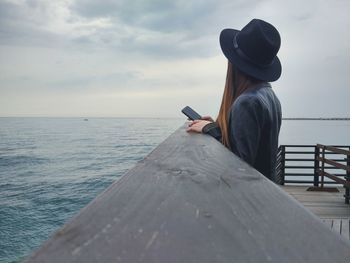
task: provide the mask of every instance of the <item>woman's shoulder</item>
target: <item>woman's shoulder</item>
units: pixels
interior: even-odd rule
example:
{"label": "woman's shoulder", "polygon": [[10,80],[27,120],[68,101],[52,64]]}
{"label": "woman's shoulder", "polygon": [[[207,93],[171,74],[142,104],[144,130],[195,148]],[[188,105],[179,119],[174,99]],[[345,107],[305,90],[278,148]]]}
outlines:
{"label": "woman's shoulder", "polygon": [[241,106],[255,104],[260,102],[261,98],[261,97],[258,90],[254,89],[250,89],[252,90],[248,90],[242,94],[235,100],[234,105],[237,106]]}
{"label": "woman's shoulder", "polygon": [[262,83],[254,87],[248,89],[236,99],[237,104],[258,104],[265,103],[266,97],[270,97],[270,93],[273,92],[270,83]]}
{"label": "woman's shoulder", "polygon": [[247,90],[236,99],[231,108],[231,111],[236,111],[242,109],[255,110],[259,110],[257,111],[263,110],[267,105],[266,98],[266,92],[272,91],[270,83],[263,83],[258,86],[253,87]]}

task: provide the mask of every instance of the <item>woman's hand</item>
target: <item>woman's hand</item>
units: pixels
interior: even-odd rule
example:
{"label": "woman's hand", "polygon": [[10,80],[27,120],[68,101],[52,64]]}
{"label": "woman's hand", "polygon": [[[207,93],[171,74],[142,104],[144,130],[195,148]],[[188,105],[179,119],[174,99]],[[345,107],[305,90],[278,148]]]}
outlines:
{"label": "woman's hand", "polygon": [[190,123],[188,129],[187,127],[187,132],[194,132],[201,133],[204,126],[212,122],[213,121],[203,120],[194,120],[194,121]]}

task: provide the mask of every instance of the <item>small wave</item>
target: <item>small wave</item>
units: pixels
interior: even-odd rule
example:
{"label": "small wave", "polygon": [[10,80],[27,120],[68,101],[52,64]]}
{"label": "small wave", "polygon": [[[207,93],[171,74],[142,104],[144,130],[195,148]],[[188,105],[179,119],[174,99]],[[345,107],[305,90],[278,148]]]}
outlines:
{"label": "small wave", "polygon": [[5,135],[0,142],[0,234],[6,233],[5,238],[0,239],[0,262],[17,262],[22,259],[47,238],[56,229],[116,180],[141,160],[176,128],[180,125],[179,120],[137,119],[89,119],[89,122],[82,122],[81,118],[75,119],[56,118],[20,119],[1,120],[9,128],[4,130],[5,125],[0,124],[0,131]]}
{"label": "small wave", "polygon": [[49,159],[32,156],[24,155],[18,155],[14,156],[0,156],[0,168],[1,166],[6,167],[11,166],[11,167],[19,165],[34,165],[41,164],[49,162]]}

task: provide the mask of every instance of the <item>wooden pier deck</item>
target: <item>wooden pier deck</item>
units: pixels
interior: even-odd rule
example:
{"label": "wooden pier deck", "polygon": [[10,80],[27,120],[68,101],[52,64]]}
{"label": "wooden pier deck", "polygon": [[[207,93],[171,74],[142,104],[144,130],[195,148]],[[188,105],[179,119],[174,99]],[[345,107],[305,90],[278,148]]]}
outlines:
{"label": "wooden pier deck", "polygon": [[288,185],[280,187],[283,189],[319,218],[330,228],[350,241],[350,205],[344,203],[344,187],[338,187],[339,192],[328,192],[310,191],[306,191],[309,186],[293,185]]}

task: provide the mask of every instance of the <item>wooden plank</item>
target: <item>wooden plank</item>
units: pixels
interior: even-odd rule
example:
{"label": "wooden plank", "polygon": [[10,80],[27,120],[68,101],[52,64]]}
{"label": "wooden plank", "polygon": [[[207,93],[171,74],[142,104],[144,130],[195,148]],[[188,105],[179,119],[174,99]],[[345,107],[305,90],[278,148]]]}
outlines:
{"label": "wooden plank", "polygon": [[207,135],[186,133],[185,127],[181,127],[142,161],[95,199],[51,238],[35,253],[29,258],[28,262],[165,262],[202,262],[310,262],[326,263],[333,262],[348,262],[350,257],[350,243],[334,233],[314,215],[287,193],[235,156],[216,140]]}
{"label": "wooden plank", "polygon": [[319,217],[342,218],[350,218],[349,213],[349,208],[335,207],[325,207],[313,206],[309,206],[305,205],[306,208],[308,209],[317,216]]}
{"label": "wooden plank", "polygon": [[309,195],[297,194],[293,194],[293,195],[298,201],[303,202],[301,203],[308,202],[323,203],[326,205],[337,205],[345,207],[348,207],[350,211],[350,209],[349,205],[346,205],[343,198],[338,196],[327,196]]}
{"label": "wooden plank", "polygon": [[334,191],[330,192],[326,191],[310,191],[306,190],[310,187],[310,185],[306,185],[308,186],[305,186],[299,190],[298,189],[297,190],[298,186],[296,188],[292,189],[286,189],[286,191],[291,191],[293,192],[302,194],[307,195],[318,195],[323,196],[321,195],[327,196],[332,195],[339,196],[337,195],[341,196],[340,192],[343,191],[344,188],[343,187],[335,186],[336,185],[327,187],[332,187],[336,189],[338,189],[338,191]]}
{"label": "wooden plank", "polygon": [[313,148],[316,146],[314,145],[281,145],[289,148]]}
{"label": "wooden plank", "polygon": [[314,154],[314,151],[286,151],[285,154]]}
{"label": "wooden plank", "polygon": [[[338,194],[341,199],[342,195],[338,193],[328,192],[321,192],[307,191],[307,187],[308,188],[311,186],[293,185],[285,185],[280,187],[284,188],[282,189],[285,191],[289,193],[296,194],[311,195],[315,195],[319,196],[326,195],[338,196]],[[338,190],[342,191],[343,188],[341,187],[336,187]]]}
{"label": "wooden plank", "polygon": [[[332,160],[321,157],[319,157],[315,158],[319,161],[335,166],[337,168],[345,170],[349,172],[350,172],[350,167],[346,165],[333,161]],[[325,169],[330,169],[330,167],[325,167]]]}
{"label": "wooden plank", "polygon": [[[339,178],[336,176],[328,173],[324,171],[319,171],[319,173],[324,175],[333,180],[344,185],[345,186],[350,187],[350,182],[347,181],[343,179]],[[349,170],[350,172],[350,168],[349,166]]]}
{"label": "wooden plank", "polygon": [[[331,146],[326,146],[325,149],[329,151],[331,151],[338,154],[343,154],[349,156],[350,156],[350,151],[348,150],[341,149]],[[343,148],[345,148],[344,146]]]}
{"label": "wooden plank", "polygon": [[306,191],[306,186],[282,186],[281,188],[287,192],[294,198],[304,205],[308,209],[313,213],[319,217],[324,218],[350,218],[350,206],[344,203],[343,193],[319,192],[312,192]]}
{"label": "wooden plank", "polygon": [[326,207],[330,206],[334,207],[335,206],[347,208],[349,208],[348,210],[350,210],[349,206],[345,204],[339,200],[333,200],[333,201],[329,199],[318,199],[317,196],[305,196],[305,199],[304,197],[292,195],[295,199],[304,204],[305,203],[309,204],[322,205]]}
{"label": "wooden plank", "polygon": [[328,151],[330,151],[331,152],[326,152],[326,154],[334,153],[336,154],[340,154],[349,155],[350,157],[350,152],[349,150],[339,149],[342,148],[347,148],[350,146],[328,146],[320,144],[315,145],[321,150],[322,149],[323,151],[323,148]]}
{"label": "wooden plank", "polygon": [[322,191],[322,189],[321,189],[318,191],[308,191],[309,187],[308,187],[304,189],[307,189],[302,191],[298,191],[296,190],[291,192],[291,194],[299,195],[304,196],[318,196],[322,198],[326,198],[330,197],[339,198],[340,201],[342,199],[342,195],[340,191],[338,190],[343,191],[342,189],[335,187],[326,187],[328,188],[332,188],[332,191]]}
{"label": "wooden plank", "polygon": [[349,240],[350,238],[350,226],[349,228],[350,220],[348,219],[342,219],[341,224],[342,222],[341,227],[341,234],[344,238]]}
{"label": "wooden plank", "polygon": [[[307,207],[319,207],[325,209],[323,210],[327,210],[327,208],[343,208],[344,214],[345,214],[350,217],[349,207],[342,204],[334,203],[333,205],[333,203],[315,202],[302,202],[303,205]],[[301,202],[301,201],[297,199],[297,200]]]}
{"label": "wooden plank", "polygon": [[287,176],[298,176],[309,177],[313,177],[314,175],[314,173],[304,173],[306,172],[296,173],[297,172],[289,173],[289,172],[284,174]]}
{"label": "wooden plank", "polygon": [[314,198],[320,200],[336,200],[340,203],[343,203],[344,199],[343,201],[342,195],[337,195],[334,193],[329,192],[328,195],[323,195],[323,192],[319,192],[313,191],[314,192],[302,193],[289,193],[292,195],[296,197],[297,198],[310,198],[310,199]]}
{"label": "wooden plank", "polygon": [[288,184],[286,183],[290,184],[288,183],[292,184],[295,183],[299,184],[303,184],[307,183],[311,185],[314,181],[297,180],[287,180],[286,178],[285,183]]}
{"label": "wooden plank", "polygon": [[332,228],[333,231],[339,234],[341,233],[341,219],[333,219],[333,223]]}
{"label": "wooden plank", "polygon": [[314,166],[294,166],[296,165],[290,166],[291,165],[287,165],[286,164],[285,169],[314,169]]}
{"label": "wooden plank", "polygon": [[302,161],[307,162],[308,161],[312,161],[313,163],[314,159],[312,158],[313,159],[307,158],[286,158],[285,161],[299,161],[297,162]]}

